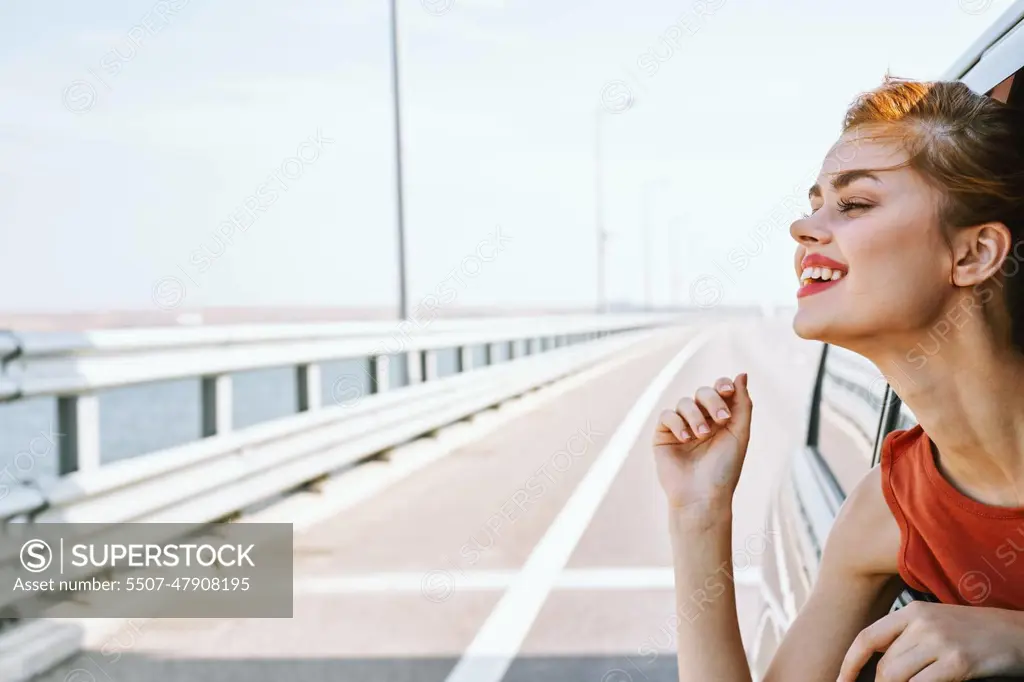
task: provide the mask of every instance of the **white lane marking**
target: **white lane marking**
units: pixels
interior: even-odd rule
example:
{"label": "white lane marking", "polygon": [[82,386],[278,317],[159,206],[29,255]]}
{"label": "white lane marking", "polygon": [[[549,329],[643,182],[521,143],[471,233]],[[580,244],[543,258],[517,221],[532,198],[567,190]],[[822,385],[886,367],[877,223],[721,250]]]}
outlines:
{"label": "white lane marking", "polygon": [[[333,595],[379,593],[418,593],[430,588],[427,580],[432,573],[412,572],[385,572],[342,576],[307,576],[295,579],[294,590],[296,595]],[[601,591],[674,589],[674,576],[672,567],[639,567],[617,568],[567,569],[562,571],[552,587],[556,590]],[[513,585],[517,571],[500,571],[470,571],[460,573],[458,577],[449,573],[438,578],[451,580],[451,592],[503,590]],[[761,581],[761,567],[752,566],[742,569],[736,567],[733,578],[736,584],[742,586],[758,586]]]}
{"label": "white lane marking", "polygon": [[[617,590],[674,589],[674,573],[672,567],[659,567],[651,568],[637,567],[634,568],[564,569],[558,577],[553,587],[560,590]],[[747,566],[742,568],[734,567],[733,580],[737,585],[753,587],[761,585],[761,570],[759,566]]]}
{"label": "white lane marking", "polygon": [[512,583],[447,678],[445,682],[500,682],[519,650],[539,612],[562,571],[663,393],[681,369],[711,337],[705,332],[690,341],[658,374],[637,401],[584,476],[559,514],[532,552]]}
{"label": "white lane marking", "polygon": [[450,583],[451,591],[503,590],[513,581],[515,571],[481,571],[463,572],[457,576],[447,572],[402,572],[341,576],[309,576],[296,579],[294,585],[295,595],[369,593],[418,593],[428,589],[432,576],[436,576],[439,583]]}
{"label": "white lane marking", "polygon": [[565,569],[557,578],[553,589],[584,590],[651,589],[673,589],[673,568],[631,568]]}

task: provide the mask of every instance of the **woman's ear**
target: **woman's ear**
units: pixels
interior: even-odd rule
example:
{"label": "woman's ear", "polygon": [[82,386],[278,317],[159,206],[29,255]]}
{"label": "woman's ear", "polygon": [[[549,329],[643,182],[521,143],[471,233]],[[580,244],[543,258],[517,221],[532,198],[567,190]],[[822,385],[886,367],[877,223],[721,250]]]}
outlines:
{"label": "woman's ear", "polygon": [[[951,284],[961,287],[970,287],[989,279],[1003,268],[1007,258],[1015,258],[1011,252],[1012,244],[1012,233],[1003,223],[989,222],[966,228],[960,228],[955,231],[952,241],[954,259],[951,274]],[[1019,264],[1007,272],[1014,274],[1020,268]]]}

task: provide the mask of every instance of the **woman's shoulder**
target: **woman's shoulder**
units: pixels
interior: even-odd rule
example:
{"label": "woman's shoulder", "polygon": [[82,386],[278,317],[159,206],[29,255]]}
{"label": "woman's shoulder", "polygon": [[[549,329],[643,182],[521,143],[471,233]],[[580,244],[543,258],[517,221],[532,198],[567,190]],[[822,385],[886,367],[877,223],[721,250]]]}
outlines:
{"label": "woman's shoulder", "polygon": [[919,492],[926,483],[926,476],[920,475],[926,472],[931,454],[930,440],[919,424],[910,428],[892,431],[882,441],[880,464],[874,471],[880,478],[875,488],[881,495],[889,514],[898,529],[902,529],[904,545],[899,549],[901,553],[906,549],[905,544],[912,531],[914,510],[921,505]]}
{"label": "woman's shoulder", "polygon": [[900,529],[887,504],[883,491],[882,480],[883,473],[881,465],[870,470],[851,492],[840,509],[828,540],[828,550],[837,555],[852,571],[866,575],[893,575],[899,573],[898,558],[901,540]]}
{"label": "woman's shoulder", "polygon": [[904,457],[906,453],[914,451],[916,446],[924,443],[927,437],[921,426],[917,424],[909,428],[890,431],[883,439],[881,447],[881,454],[880,461],[883,474]]}

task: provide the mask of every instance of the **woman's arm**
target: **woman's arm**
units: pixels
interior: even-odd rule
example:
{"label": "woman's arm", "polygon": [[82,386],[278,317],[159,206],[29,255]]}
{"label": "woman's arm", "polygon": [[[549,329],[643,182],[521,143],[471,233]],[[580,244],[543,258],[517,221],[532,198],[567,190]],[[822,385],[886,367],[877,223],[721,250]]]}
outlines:
{"label": "woman's arm", "polygon": [[839,675],[844,658],[851,644],[863,629],[886,614],[903,588],[898,575],[899,529],[886,504],[882,493],[880,468],[875,468],[859,483],[843,505],[825,543],[817,576],[810,595],[786,633],[765,675],[765,682],[780,682],[792,680],[835,680]]}
{"label": "woman's arm", "polygon": [[[732,498],[746,452],[752,406],[746,385],[746,375],[739,375],[734,383],[726,378],[698,390],[693,399],[682,399],[673,411],[663,412],[654,438],[656,467],[669,501],[670,527],[675,569],[677,610],[680,626],[678,637],[679,674],[681,682],[748,682],[751,678],[739,633],[731,557]],[[879,471],[874,470],[860,483],[842,508],[826,544],[813,592],[785,636],[764,682],[836,679],[849,644],[865,626],[885,614],[899,590],[896,561],[900,533],[882,497]]]}
{"label": "woman's arm", "polygon": [[751,682],[739,632],[732,581],[731,545],[732,499],[747,449],[753,405],[747,389],[747,374],[739,374],[735,380],[720,378],[713,387],[698,388],[693,398],[684,398],[671,410],[662,412],[653,440],[655,461],[659,479],[669,501],[669,520],[674,559],[677,614],[679,618],[678,653],[680,680],[714,680],[718,682]]}
{"label": "woman's arm", "polygon": [[750,682],[751,677],[741,639],[736,608],[735,587],[732,580],[733,567],[731,558],[732,514],[724,512],[707,519],[684,512],[670,511],[670,526],[675,572],[676,606],[679,622],[677,654],[680,682],[711,680],[726,682]]}
{"label": "woman's arm", "polygon": [[[874,470],[848,498],[829,536],[812,593],[789,629],[766,674],[765,682],[789,682],[793,680],[834,680],[838,676],[846,652],[860,631],[887,612],[902,587],[895,575],[899,532],[882,499],[878,470]],[[678,656],[681,682],[712,679],[727,682],[747,682],[751,679],[739,631],[731,562],[731,515],[720,515],[715,519],[675,513],[670,525],[674,552],[677,604],[680,623]]]}

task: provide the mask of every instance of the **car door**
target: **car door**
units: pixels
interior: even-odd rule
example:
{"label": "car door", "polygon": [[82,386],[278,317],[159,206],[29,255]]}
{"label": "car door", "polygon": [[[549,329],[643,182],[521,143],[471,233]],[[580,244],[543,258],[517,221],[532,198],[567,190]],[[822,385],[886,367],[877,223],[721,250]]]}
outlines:
{"label": "car door", "polygon": [[786,630],[808,596],[817,573],[822,546],[843,500],[872,466],[888,406],[889,393],[886,379],[872,363],[861,356],[839,347],[823,345],[807,423],[805,443],[792,457],[774,493],[767,517],[773,540],[762,564],[762,611],[747,651],[755,673],[763,674]]}
{"label": "car door", "polygon": [[[862,357],[838,347],[824,345],[814,386],[807,423],[794,428],[806,428],[806,444],[793,454],[784,475],[775,488],[768,513],[768,525],[774,539],[762,565],[762,609],[753,637],[745,644],[755,681],[761,678],[794,616],[805,601],[816,576],[822,544],[846,495],[871,467],[878,465],[882,440],[891,430],[912,427],[917,421],[897,395],[902,377],[887,377]],[[975,90],[1020,110],[1024,126],[1024,0],[1016,0],[943,75],[943,80],[960,80]],[[892,606],[896,610],[916,599],[927,599],[931,596],[905,590]],[[870,668],[861,679],[875,679]]]}

